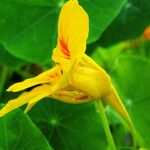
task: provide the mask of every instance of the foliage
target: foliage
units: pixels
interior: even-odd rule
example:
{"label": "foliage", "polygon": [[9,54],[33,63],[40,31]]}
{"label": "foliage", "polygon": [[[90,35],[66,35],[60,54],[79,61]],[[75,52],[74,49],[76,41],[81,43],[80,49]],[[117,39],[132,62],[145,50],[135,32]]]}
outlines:
{"label": "foliage", "polygon": [[7,115],[2,118],[0,118],[0,139],[0,148],[4,150],[5,149],[9,150],[16,149],[14,150],[20,149],[18,150],[30,149],[32,150],[36,148],[38,150],[52,150],[52,149],[49,144],[46,140],[45,138],[39,130],[32,122],[28,117],[28,116],[23,113],[23,112],[19,110],[15,110],[17,111],[12,112],[8,115]]}

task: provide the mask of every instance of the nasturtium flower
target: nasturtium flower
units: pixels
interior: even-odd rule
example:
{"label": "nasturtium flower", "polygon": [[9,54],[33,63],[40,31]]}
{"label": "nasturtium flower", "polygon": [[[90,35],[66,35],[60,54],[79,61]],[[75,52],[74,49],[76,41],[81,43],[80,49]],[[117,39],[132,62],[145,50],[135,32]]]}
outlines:
{"label": "nasturtium flower", "polygon": [[148,26],[145,30],[143,34],[143,38],[146,40],[150,40],[150,26]]}
{"label": "nasturtium flower", "polygon": [[27,103],[27,106],[25,112],[29,111],[37,102],[45,97],[48,97],[69,103],[83,103],[96,100],[102,98],[109,104],[113,105],[116,110],[121,114],[131,127],[131,120],[114,87],[109,76],[103,68],[102,68],[88,56],[85,54],[86,46],[86,41],[88,37],[89,29],[89,19],[87,14],[81,6],[79,5],[77,0],[69,0],[62,8],[59,18],[58,25],[58,32],[57,45],[53,52],[52,60],[57,64],[51,69],[33,78],[28,79],[22,82],[17,83],[9,87],[6,91],[16,92],[30,88],[28,87],[37,86],[30,91],[24,93],[17,98],[9,101],[0,111],[0,117],[19,107]]}

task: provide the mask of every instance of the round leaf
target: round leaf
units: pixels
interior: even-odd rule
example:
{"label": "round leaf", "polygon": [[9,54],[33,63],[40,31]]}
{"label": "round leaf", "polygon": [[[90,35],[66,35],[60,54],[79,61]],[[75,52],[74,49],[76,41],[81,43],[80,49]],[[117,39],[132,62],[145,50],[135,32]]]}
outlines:
{"label": "round leaf", "polygon": [[52,149],[49,144],[46,140],[42,134],[38,129],[32,122],[23,112],[19,110],[16,110],[0,118],[0,149],[3,150],[36,150],[52,150]]}
{"label": "round leaf", "polygon": [[61,150],[59,149],[68,150],[78,150],[76,149],[85,150],[103,150],[107,149],[107,142],[105,138],[105,134],[103,130],[102,123],[101,123],[99,114],[96,111],[94,103],[78,105],[68,104],[49,99],[45,100],[44,100],[39,103],[33,108],[29,114],[32,119],[34,122],[41,130],[47,138],[48,140],[54,148],[56,150]]}

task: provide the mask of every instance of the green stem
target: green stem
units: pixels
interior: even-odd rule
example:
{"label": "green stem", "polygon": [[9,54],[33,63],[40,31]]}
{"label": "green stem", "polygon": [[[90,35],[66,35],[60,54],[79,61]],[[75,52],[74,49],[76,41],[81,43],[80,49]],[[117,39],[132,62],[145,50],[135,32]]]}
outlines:
{"label": "green stem", "polygon": [[112,135],[110,130],[108,121],[106,116],[104,107],[101,100],[97,100],[99,101],[96,101],[97,108],[101,117],[102,121],[106,136],[108,142],[110,147],[111,147],[111,150],[116,150],[116,148]]}
{"label": "green stem", "polygon": [[0,96],[1,96],[3,91],[6,80],[7,79],[8,69],[7,67],[3,67],[2,70],[0,78]]}

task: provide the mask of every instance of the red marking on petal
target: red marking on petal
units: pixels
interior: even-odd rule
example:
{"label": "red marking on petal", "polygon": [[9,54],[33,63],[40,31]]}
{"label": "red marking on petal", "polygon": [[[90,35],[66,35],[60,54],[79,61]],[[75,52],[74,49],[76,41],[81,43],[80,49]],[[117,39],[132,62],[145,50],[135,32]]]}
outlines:
{"label": "red marking on petal", "polygon": [[55,78],[59,76],[59,74],[57,73],[53,73],[55,74],[52,74],[48,77],[52,78]]}
{"label": "red marking on petal", "polygon": [[65,54],[67,59],[70,59],[70,53],[68,47],[68,46],[63,40],[59,40],[61,47],[61,51]]}

